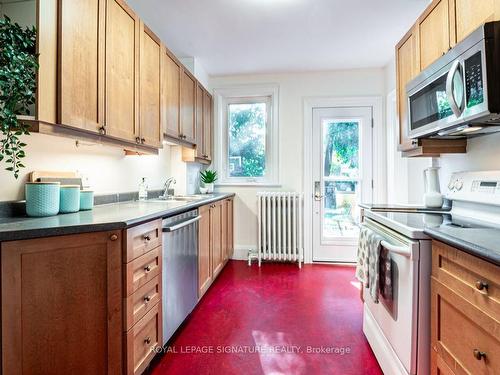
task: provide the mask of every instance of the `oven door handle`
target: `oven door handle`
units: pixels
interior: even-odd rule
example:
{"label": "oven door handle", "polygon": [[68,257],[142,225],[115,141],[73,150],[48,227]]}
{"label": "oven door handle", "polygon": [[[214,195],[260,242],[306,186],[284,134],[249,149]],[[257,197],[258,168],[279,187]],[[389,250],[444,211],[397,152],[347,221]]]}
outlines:
{"label": "oven door handle", "polygon": [[402,247],[393,245],[384,240],[381,241],[381,246],[382,246],[391,252],[410,258],[411,256],[411,249],[407,247]]}

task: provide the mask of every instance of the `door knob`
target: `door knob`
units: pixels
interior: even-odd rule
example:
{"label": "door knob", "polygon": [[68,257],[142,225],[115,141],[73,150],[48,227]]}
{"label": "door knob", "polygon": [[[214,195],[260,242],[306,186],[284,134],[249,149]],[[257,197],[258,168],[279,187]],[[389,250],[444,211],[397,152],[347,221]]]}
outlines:
{"label": "door knob", "polygon": [[323,196],[321,193],[321,182],[319,181],[315,181],[314,184],[314,200],[317,201],[322,201],[320,200],[324,197]]}

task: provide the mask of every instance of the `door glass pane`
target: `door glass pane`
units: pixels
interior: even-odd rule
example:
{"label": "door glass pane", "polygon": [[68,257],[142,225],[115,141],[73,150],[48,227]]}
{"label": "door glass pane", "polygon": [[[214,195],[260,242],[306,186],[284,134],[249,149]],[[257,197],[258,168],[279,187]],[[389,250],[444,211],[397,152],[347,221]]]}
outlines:
{"label": "door glass pane", "polygon": [[323,133],[324,177],[339,177],[358,178],[359,174],[359,121],[338,121],[332,120],[323,122]]}
{"label": "door glass pane", "polygon": [[358,224],[359,220],[358,195],[359,185],[357,181],[324,181],[324,208],[323,213],[324,217],[323,224],[323,238],[332,238],[345,237],[350,238],[358,236],[359,232]]}
{"label": "door glass pane", "polygon": [[265,176],[266,135],[267,109],[267,103],[246,103],[244,104],[229,104],[228,112],[229,122],[229,153],[228,157],[229,173],[229,177],[261,177]]}

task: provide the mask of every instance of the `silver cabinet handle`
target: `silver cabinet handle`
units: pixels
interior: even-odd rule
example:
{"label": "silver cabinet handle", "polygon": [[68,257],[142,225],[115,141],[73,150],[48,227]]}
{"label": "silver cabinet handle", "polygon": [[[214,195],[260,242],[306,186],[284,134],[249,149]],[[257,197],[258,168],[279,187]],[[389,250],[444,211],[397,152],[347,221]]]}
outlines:
{"label": "silver cabinet handle", "polygon": [[198,221],[201,219],[201,215],[197,215],[199,216],[193,218],[174,225],[162,228],[163,232],[172,232],[180,229]]}

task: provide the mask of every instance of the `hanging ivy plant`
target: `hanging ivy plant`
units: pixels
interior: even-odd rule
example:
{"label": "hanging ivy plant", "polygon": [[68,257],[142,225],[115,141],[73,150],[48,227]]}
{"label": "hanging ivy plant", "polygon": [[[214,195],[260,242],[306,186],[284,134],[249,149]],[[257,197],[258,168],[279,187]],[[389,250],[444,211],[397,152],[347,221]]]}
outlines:
{"label": "hanging ivy plant", "polygon": [[2,137],[0,144],[0,161],[4,161],[7,165],[6,170],[13,172],[15,178],[18,178],[20,169],[24,167],[21,161],[25,156],[24,147],[27,145],[20,140],[23,135],[29,135],[29,125],[18,119],[17,114],[30,114],[30,106],[35,103],[36,81],[36,72],[38,68],[38,57],[36,53],[36,27],[23,27],[13,22],[5,15],[0,21],[0,125]]}

